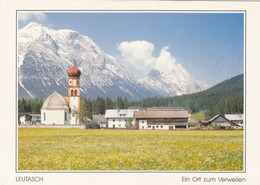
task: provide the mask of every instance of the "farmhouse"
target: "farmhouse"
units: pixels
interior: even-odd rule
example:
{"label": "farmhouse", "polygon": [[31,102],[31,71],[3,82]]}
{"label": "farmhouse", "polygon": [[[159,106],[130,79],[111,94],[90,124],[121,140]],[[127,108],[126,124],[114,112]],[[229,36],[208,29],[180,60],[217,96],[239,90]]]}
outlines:
{"label": "farmhouse", "polygon": [[77,117],[77,113],[79,112],[80,108],[80,87],[79,80],[81,73],[81,71],[76,67],[75,62],[75,58],[73,67],[68,70],[68,97],[62,97],[59,93],[55,92],[52,93],[44,102],[41,109],[41,123],[47,125],[56,125],[56,124],[60,125],[79,124],[79,120]]}
{"label": "farmhouse", "polygon": [[200,121],[200,126],[203,128],[207,128],[209,129],[214,127],[215,126],[213,125],[221,127],[219,128],[221,129],[226,129],[224,130],[231,129],[241,129],[242,127],[238,125],[235,123],[234,123],[226,118],[222,115],[219,114],[219,115],[214,116],[214,117],[207,121]]}
{"label": "farmhouse", "polygon": [[26,114],[20,117],[20,119],[21,125],[25,125],[40,124],[41,122],[41,115],[39,114]]}
{"label": "farmhouse", "polygon": [[107,111],[106,109],[105,117],[107,120],[108,124],[108,128],[126,128],[126,123],[129,121],[132,127],[133,125],[134,127],[134,122],[133,120],[134,116],[134,112],[138,110],[136,109],[108,109]]}
{"label": "farmhouse", "polygon": [[169,130],[180,129],[184,129],[188,128],[188,124],[189,114],[187,110],[169,110],[165,109],[157,110],[148,109],[144,110],[136,111],[134,115],[134,119],[136,127],[142,130],[147,130],[145,129],[152,130]]}
{"label": "farmhouse", "polygon": [[242,114],[225,114],[225,116],[226,118],[234,123],[235,123],[240,126],[243,127],[244,119],[244,115]]}

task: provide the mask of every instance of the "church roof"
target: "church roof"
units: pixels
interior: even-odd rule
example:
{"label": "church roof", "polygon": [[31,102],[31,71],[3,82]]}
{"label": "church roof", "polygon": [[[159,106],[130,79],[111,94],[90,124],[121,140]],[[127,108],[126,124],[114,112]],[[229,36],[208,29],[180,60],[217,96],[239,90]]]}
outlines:
{"label": "church roof", "polygon": [[71,77],[78,77],[79,78],[81,74],[81,71],[76,67],[75,63],[75,59],[74,58],[74,63],[73,67],[68,70],[68,76]]}
{"label": "church roof", "polygon": [[64,98],[58,93],[54,91],[44,102],[41,109],[69,109],[68,105]]}

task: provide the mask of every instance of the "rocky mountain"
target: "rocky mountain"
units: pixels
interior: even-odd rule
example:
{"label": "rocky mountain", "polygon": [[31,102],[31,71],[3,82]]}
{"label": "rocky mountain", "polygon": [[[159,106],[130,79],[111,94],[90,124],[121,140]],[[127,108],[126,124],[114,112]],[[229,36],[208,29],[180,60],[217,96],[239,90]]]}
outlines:
{"label": "rocky mountain", "polygon": [[118,60],[102,51],[91,39],[75,31],[69,30],[54,30],[37,23],[30,23],[18,31],[18,89],[19,97],[40,97],[45,98],[55,90],[63,96],[67,96],[67,70],[72,67],[75,57],[76,65],[82,72],[80,81],[81,85],[81,96],[92,98],[99,96],[105,97],[108,96],[114,98],[120,95],[126,96],[130,99],[138,99],[151,96],[171,96],[196,92],[205,89],[206,85],[202,82],[196,80],[179,64],[178,69],[165,72],[160,72],[156,70],[152,70],[148,76],[141,80],[137,80],[127,69],[122,66]]}

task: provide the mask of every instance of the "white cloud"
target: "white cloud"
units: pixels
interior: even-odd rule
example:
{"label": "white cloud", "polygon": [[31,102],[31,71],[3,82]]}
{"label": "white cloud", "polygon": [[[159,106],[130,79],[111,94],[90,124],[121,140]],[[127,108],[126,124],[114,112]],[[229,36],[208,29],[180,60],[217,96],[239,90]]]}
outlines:
{"label": "white cloud", "polygon": [[169,47],[167,46],[163,48],[162,49],[160,53],[160,56],[157,58],[156,59],[155,63],[154,68],[160,71],[165,71],[170,69],[174,69],[177,64],[176,61],[175,57],[171,56],[171,53],[168,51]]}
{"label": "white cloud", "polygon": [[47,17],[46,14],[45,14],[41,12],[19,12],[18,15],[18,20],[24,22],[29,20],[33,20],[42,21],[46,20]]}
{"label": "white cloud", "polygon": [[118,48],[121,53],[121,57],[120,59],[123,64],[124,65],[129,69],[138,77],[142,77],[148,74],[152,69],[156,69],[160,71],[164,71],[166,70],[173,69],[176,64],[176,58],[170,55],[172,54],[168,51],[169,47],[167,46],[161,49],[160,55],[158,57],[154,57],[153,55],[154,49],[154,44],[146,41],[141,41],[137,40],[139,41],[133,41],[129,42],[127,41],[123,42],[118,45]]}
{"label": "white cloud", "polygon": [[152,54],[154,50],[154,46],[153,44],[146,41],[135,41],[129,42],[125,41],[127,42],[123,42],[118,45],[118,48],[121,53],[121,59],[125,66],[129,67],[131,69],[135,70],[137,74],[143,73],[144,72],[148,70],[153,68],[154,61],[155,59],[152,55]]}

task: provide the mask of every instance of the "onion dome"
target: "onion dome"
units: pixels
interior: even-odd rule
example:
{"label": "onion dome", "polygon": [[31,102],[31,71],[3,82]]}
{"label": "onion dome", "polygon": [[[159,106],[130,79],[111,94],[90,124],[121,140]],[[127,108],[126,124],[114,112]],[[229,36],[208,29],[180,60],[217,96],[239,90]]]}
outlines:
{"label": "onion dome", "polygon": [[73,67],[69,69],[67,74],[68,74],[69,77],[78,77],[79,78],[81,74],[81,71],[76,67],[75,63],[75,59],[74,58],[74,63]]}
{"label": "onion dome", "polygon": [[41,109],[62,109],[64,110],[69,109],[68,105],[64,98],[58,93],[54,91],[44,102]]}

